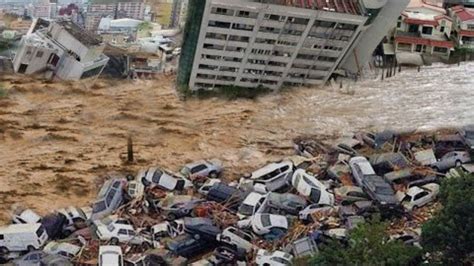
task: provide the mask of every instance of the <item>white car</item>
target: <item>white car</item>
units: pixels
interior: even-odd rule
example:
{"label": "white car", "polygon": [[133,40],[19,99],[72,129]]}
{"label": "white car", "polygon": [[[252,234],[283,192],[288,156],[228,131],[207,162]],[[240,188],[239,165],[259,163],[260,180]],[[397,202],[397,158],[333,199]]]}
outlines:
{"label": "white car", "polygon": [[285,231],[288,230],[288,221],[286,217],[281,215],[268,214],[264,214],[256,213],[251,219],[251,223],[252,229],[256,234],[260,235],[264,235],[272,232],[272,230],[276,229]]}
{"label": "white car", "polygon": [[359,157],[354,157],[350,159],[349,163],[350,169],[351,167],[352,174],[358,186],[362,187],[362,180],[363,180],[365,176],[372,175],[376,175],[375,171],[374,170],[368,160],[364,157],[358,156]]}
{"label": "white car", "polygon": [[140,171],[136,179],[141,180],[144,185],[148,186],[153,184],[163,189],[171,191],[178,190],[184,190],[182,189],[193,187],[193,184],[188,180],[184,178],[175,176],[170,173],[160,169],[157,167],[152,167],[148,169]]}
{"label": "white car", "polygon": [[227,227],[221,234],[217,235],[217,240],[220,241],[224,241],[228,243],[234,244],[239,247],[246,250],[248,252],[250,252],[254,247],[253,243],[252,245],[253,238],[251,235],[245,232],[234,227]]}
{"label": "white car", "polygon": [[462,164],[467,163],[471,161],[471,157],[469,153],[464,151],[452,151],[454,152],[449,152],[447,153],[440,159],[435,163],[431,165],[436,171],[443,171],[456,167],[460,167]]}
{"label": "white car", "polygon": [[417,208],[427,204],[435,199],[439,193],[439,185],[435,183],[430,183],[420,187],[415,186],[410,188],[406,193],[406,196],[402,199],[402,204],[404,208],[410,211]]}
{"label": "white car", "polygon": [[14,207],[11,214],[12,218],[12,222],[15,224],[33,224],[40,223],[42,218],[36,213],[33,210],[29,209],[25,209],[18,207]]}
{"label": "white car", "polygon": [[261,205],[265,200],[266,196],[255,192],[251,192],[244,200],[240,206],[237,213],[238,217],[241,219],[251,216],[256,213],[256,212]]}
{"label": "white car", "polygon": [[266,250],[262,249],[259,249],[257,253],[255,264],[264,266],[268,265],[275,266],[285,266],[292,265],[292,262],[293,256],[287,253],[278,250],[271,253]]}
{"label": "white car", "polygon": [[105,246],[100,246],[99,249],[99,266],[122,266],[123,264],[123,257],[122,250],[120,246],[112,246],[109,245]]}
{"label": "white car", "polygon": [[219,179],[208,179],[198,190],[199,193],[203,195],[207,195],[210,189],[214,184],[219,183],[222,181]]}
{"label": "white car", "polygon": [[81,208],[73,207],[74,206],[69,206],[69,207],[61,209],[60,208],[57,212],[62,214],[66,217],[67,221],[67,222],[64,227],[64,234],[68,235],[75,231],[79,229],[85,228],[87,225],[87,220],[89,220],[91,216],[91,213],[85,211]]}
{"label": "white car", "polygon": [[64,242],[60,243],[61,242],[51,241],[44,247],[43,251],[48,254],[53,255],[59,255],[68,259],[72,259],[77,256],[81,249],[81,247],[79,246]]}
{"label": "white car", "polygon": [[143,196],[145,187],[144,188],[144,184],[141,181],[137,180],[133,180],[128,182],[128,186],[127,191],[129,196],[133,198],[139,198]]}
{"label": "white car", "polygon": [[284,162],[273,163],[266,165],[266,166],[255,171],[248,176],[245,176],[255,184],[259,184],[264,185],[267,192],[275,191],[285,186],[291,177],[291,175],[293,172],[293,163],[290,161],[282,161]]}
{"label": "white car", "polygon": [[150,240],[139,234],[127,220],[111,218],[105,219],[95,222],[97,228],[96,233],[100,240],[109,241],[113,244],[122,243],[128,243],[137,245],[148,244],[152,244]]}
{"label": "white car", "polygon": [[311,202],[322,205],[334,205],[334,194],[330,192],[327,187],[313,176],[309,174],[303,169],[299,169],[294,172],[292,179],[292,184],[301,195],[308,197]]}

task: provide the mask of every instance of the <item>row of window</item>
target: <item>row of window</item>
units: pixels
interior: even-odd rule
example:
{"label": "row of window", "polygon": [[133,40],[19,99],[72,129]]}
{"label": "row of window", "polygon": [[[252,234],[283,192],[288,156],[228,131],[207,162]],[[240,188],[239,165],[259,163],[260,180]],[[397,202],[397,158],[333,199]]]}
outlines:
{"label": "row of window", "polygon": [[[283,72],[278,71],[264,70],[247,68],[243,70],[243,74],[260,75],[266,76],[281,77],[283,76]],[[323,74],[307,72],[309,73],[297,73],[291,72],[287,74],[287,77],[296,78],[305,78],[309,74],[308,78],[313,79],[324,79],[325,75]],[[210,65],[200,64],[198,69],[205,69],[218,70],[221,72],[234,72],[234,73],[238,72],[239,68],[231,67],[221,67]],[[211,74],[206,74],[198,73],[196,78],[209,79],[215,79],[229,81],[235,81],[235,76],[219,76]],[[307,66],[304,70],[319,70],[323,68],[320,66]],[[328,68],[324,68],[325,71],[330,69]]]}

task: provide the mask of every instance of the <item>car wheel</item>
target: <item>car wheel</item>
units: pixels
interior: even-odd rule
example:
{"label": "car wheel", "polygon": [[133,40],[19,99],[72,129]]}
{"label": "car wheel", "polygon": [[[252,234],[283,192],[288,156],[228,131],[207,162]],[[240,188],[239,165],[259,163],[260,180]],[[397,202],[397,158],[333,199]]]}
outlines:
{"label": "car wheel", "polygon": [[4,247],[1,247],[0,250],[0,254],[1,254],[5,255],[9,253],[9,252],[8,248]]}
{"label": "car wheel", "polygon": [[209,173],[209,177],[213,179],[217,178],[218,177],[218,173],[216,171],[212,171]]}
{"label": "car wheel", "polygon": [[119,239],[114,237],[115,238],[111,238],[110,243],[113,245],[118,245],[119,241]]}
{"label": "car wheel", "polygon": [[30,245],[28,247],[27,245],[27,250],[30,252],[36,250],[36,248],[34,246]]}
{"label": "car wheel", "polygon": [[460,160],[458,160],[455,162],[455,166],[457,167],[461,167],[462,163]]}

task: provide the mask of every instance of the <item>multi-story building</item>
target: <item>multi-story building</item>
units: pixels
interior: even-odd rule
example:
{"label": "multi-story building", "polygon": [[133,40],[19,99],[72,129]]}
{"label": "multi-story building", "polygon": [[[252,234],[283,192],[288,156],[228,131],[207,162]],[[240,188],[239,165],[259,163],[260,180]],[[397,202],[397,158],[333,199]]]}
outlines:
{"label": "multi-story building", "polygon": [[88,6],[86,21],[86,29],[91,31],[95,31],[99,25],[101,19],[105,17],[109,17],[114,19],[123,18],[129,18],[134,19],[143,20],[145,16],[145,6],[144,0],[93,0]]}
{"label": "multi-story building", "polygon": [[170,27],[173,28],[183,28],[185,25],[187,12],[188,4],[189,0],[174,0],[172,13],[171,16],[171,22]]}
{"label": "multi-story building", "polygon": [[30,6],[32,7],[32,11],[31,13],[33,18],[43,18],[52,19],[56,18],[58,13],[58,9],[57,0],[42,0]]}
{"label": "multi-story building", "polygon": [[99,76],[109,59],[103,52],[105,46],[97,36],[91,34],[69,21],[64,21],[50,22],[40,19],[36,19],[29,31],[23,38],[13,61],[14,71],[23,74],[32,74],[50,70],[54,75],[54,77],[65,80],[76,80]]}
{"label": "multi-story building", "polygon": [[456,41],[458,48],[462,48],[467,49],[474,50],[474,9],[468,8],[461,6],[456,6],[449,10],[450,14],[453,19],[453,37]]}
{"label": "multi-story building", "polygon": [[[189,2],[188,27],[181,56],[178,80],[179,86],[188,86],[191,90],[219,88],[223,86],[254,87],[262,86],[272,89],[277,89],[283,86],[319,85],[325,84],[334,73],[351,74],[359,74],[371,57],[373,52],[400,14],[408,4],[407,0],[394,1],[364,0],[326,0],[292,1],[208,0],[203,3]],[[200,29],[193,23],[199,23]]]}
{"label": "multi-story building", "polygon": [[446,9],[421,2],[420,5],[407,8],[400,17],[397,23],[397,29],[395,35],[395,52],[406,52],[417,53],[427,55],[434,57],[449,58],[451,51],[454,47],[454,43],[450,39],[452,24],[452,19],[447,14]]}

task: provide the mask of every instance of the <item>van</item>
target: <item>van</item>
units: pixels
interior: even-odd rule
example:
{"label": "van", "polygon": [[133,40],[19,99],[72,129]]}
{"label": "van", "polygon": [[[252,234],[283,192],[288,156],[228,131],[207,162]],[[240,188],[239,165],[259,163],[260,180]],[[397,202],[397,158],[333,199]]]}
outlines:
{"label": "van", "polygon": [[4,227],[0,227],[0,253],[5,254],[9,253],[11,251],[23,251],[39,249],[47,242],[48,236],[44,228],[39,222],[35,224],[14,224]]}

